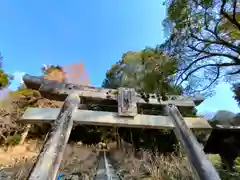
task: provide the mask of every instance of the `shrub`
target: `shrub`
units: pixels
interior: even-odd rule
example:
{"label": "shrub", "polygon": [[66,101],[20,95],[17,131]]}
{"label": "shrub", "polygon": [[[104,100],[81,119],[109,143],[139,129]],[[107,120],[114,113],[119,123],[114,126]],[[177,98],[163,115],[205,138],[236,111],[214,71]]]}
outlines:
{"label": "shrub", "polygon": [[0,68],[0,89],[2,89],[8,86],[13,78],[13,77],[3,71],[4,70]]}
{"label": "shrub", "polygon": [[21,139],[21,136],[18,134],[14,134],[16,135],[9,136],[7,137],[5,145],[6,144],[8,146],[13,146],[18,145]]}

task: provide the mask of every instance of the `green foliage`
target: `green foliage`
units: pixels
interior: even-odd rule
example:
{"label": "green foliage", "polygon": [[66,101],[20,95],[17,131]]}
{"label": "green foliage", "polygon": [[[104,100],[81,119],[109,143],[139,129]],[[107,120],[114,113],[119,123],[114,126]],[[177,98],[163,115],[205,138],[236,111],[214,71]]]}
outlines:
{"label": "green foliage", "polygon": [[234,98],[237,102],[240,107],[240,83],[237,83],[233,85],[232,89],[234,94]]}
{"label": "green foliage", "polygon": [[[174,87],[175,76],[174,76],[177,71],[178,64],[176,59],[166,56],[160,46],[153,48],[146,48],[138,52],[128,52],[122,55],[122,59],[112,66],[110,70],[107,71],[105,79],[102,86],[105,88],[111,88],[126,87],[133,88],[137,91],[141,92],[154,93],[177,95],[182,94],[182,91],[180,87]],[[147,149],[151,149],[152,151],[171,152],[175,151],[177,147],[177,141],[173,131],[169,130],[149,130],[141,129],[119,128],[119,132],[121,136],[124,140],[134,144],[137,149],[142,148]],[[186,112],[189,114],[193,114],[193,112]],[[108,137],[104,136],[102,139],[106,139]],[[132,137],[129,135],[132,134]]]}
{"label": "green foliage", "polygon": [[[236,24],[226,20],[225,18],[218,27],[219,32],[224,33],[228,36],[228,40],[232,42],[233,43],[239,40],[240,38],[240,31],[239,27],[236,26]],[[237,12],[235,16],[237,23],[240,24],[240,12]],[[232,17],[231,13],[230,12],[229,16]]]}
{"label": "green foliage", "polygon": [[9,95],[12,96],[18,96],[22,95],[27,96],[40,97],[40,95],[39,91],[31,89],[21,88],[20,88],[16,91],[9,92]]}
{"label": "green foliage", "polygon": [[222,165],[222,161],[219,155],[208,155],[208,157],[218,172],[220,176],[221,179],[224,180],[238,180],[240,176],[239,160],[239,156],[238,158],[236,158],[234,167],[234,171],[232,172],[227,171],[229,170],[224,169]]}
{"label": "green foliage", "polygon": [[217,169],[222,180],[238,180],[240,176],[240,172],[238,168],[236,171],[232,172],[230,172],[222,168],[220,168],[218,167]]}
{"label": "green foliage", "polygon": [[14,134],[16,135],[8,136],[5,143],[7,146],[14,146],[19,144],[21,139],[21,136],[18,134]]}
{"label": "green foliage", "polygon": [[203,4],[207,7],[209,7],[210,6],[212,1],[210,0],[203,0]]}
{"label": "green foliage", "polygon": [[178,59],[178,64],[181,68],[177,76],[177,83],[180,84],[187,81],[189,85],[186,88],[187,91],[192,93],[199,91],[211,92],[209,87],[214,87],[220,79],[222,79],[233,82],[239,78],[240,70],[239,66],[240,64],[240,48],[239,44],[240,36],[240,12],[237,11],[237,1],[217,1],[203,0],[199,1],[189,0],[172,0],[167,2],[168,15],[162,24],[165,26],[165,30],[169,33],[169,39],[162,45],[164,49],[165,54],[169,55]]}
{"label": "green foliage", "polygon": [[46,75],[51,73],[52,71],[58,69],[56,70],[61,70],[62,71],[63,70],[61,66],[57,65],[47,65],[49,66],[45,66],[41,68],[41,71],[44,72],[42,73]]}
{"label": "green foliage", "polygon": [[13,78],[13,77],[8,74],[4,72],[4,70],[0,68],[0,89],[2,89],[8,86]]}
{"label": "green foliage", "polygon": [[13,79],[13,76],[10,75],[5,72],[4,71],[2,67],[2,57],[0,52],[0,90],[8,86],[9,86],[9,85]]}
{"label": "green foliage", "polygon": [[239,172],[240,172],[240,157],[237,157],[235,160],[234,169]]}
{"label": "green foliage", "polygon": [[106,72],[106,78],[103,83],[103,87],[108,88],[129,87],[134,88],[138,91],[161,93],[177,94],[181,94],[181,89],[173,86],[174,79],[174,75],[177,69],[177,62],[176,60],[164,55],[162,51],[159,47],[154,48],[146,48],[139,52],[129,52],[125,53],[120,61],[113,65],[111,69]]}

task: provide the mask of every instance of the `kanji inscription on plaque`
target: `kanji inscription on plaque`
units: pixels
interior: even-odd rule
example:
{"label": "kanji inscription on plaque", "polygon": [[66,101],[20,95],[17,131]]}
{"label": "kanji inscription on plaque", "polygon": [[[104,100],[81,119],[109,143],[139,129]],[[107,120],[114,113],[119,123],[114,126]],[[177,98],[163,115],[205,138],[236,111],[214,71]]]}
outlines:
{"label": "kanji inscription on plaque", "polygon": [[118,97],[118,115],[121,116],[133,116],[133,117],[137,115],[137,110],[136,97],[136,93],[134,89],[126,88],[119,88]]}

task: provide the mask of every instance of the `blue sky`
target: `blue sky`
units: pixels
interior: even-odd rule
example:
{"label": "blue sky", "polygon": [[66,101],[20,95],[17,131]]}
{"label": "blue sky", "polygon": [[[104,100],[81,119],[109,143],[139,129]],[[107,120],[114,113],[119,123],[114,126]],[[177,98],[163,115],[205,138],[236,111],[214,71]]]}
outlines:
{"label": "blue sky", "polygon": [[[18,77],[26,72],[33,75],[41,75],[40,69],[43,64],[54,64],[65,65],[82,61],[86,68],[90,77],[91,84],[100,86],[105,76],[106,70],[110,68],[112,64],[119,60],[124,52],[140,50],[146,46],[154,46],[161,43],[164,37],[163,30],[161,23],[165,16],[165,8],[159,0],[153,0],[149,1],[143,0],[123,0],[119,1],[105,0],[98,1],[89,0],[85,1],[75,0],[68,1],[58,0],[47,1],[47,0],[36,1],[26,0],[0,0],[0,21],[1,25],[0,32],[0,51],[4,59],[3,65],[5,70],[10,73],[14,73]],[[199,112],[210,112],[222,109],[227,109],[236,112],[240,109],[232,98],[232,93],[229,88],[229,85],[221,84],[217,89],[217,95],[205,101],[199,108]],[[19,77],[10,87],[16,88],[19,82]]]}

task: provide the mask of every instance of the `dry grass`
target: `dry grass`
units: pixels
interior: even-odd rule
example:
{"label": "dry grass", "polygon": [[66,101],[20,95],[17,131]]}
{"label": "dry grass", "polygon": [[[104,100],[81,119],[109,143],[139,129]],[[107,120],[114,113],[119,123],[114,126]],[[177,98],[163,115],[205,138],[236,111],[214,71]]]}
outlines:
{"label": "dry grass", "polygon": [[[131,153],[127,154],[120,151],[112,151],[111,156],[116,163],[115,164],[117,167],[117,173],[125,179],[165,180],[193,180],[192,172],[190,167],[188,163],[185,159],[181,159],[174,156],[170,156],[166,157],[162,156],[153,158],[150,153],[146,153],[148,157],[148,160],[138,159],[133,157]],[[39,151],[39,146],[34,150],[34,146],[32,142],[30,150],[26,144],[10,149],[6,152],[5,151],[5,156],[0,156],[1,168],[3,168],[5,173],[5,178],[2,173],[1,179],[9,179],[19,180],[26,179],[32,166],[36,159],[37,155]],[[97,153],[93,152],[91,148],[82,147],[75,145],[68,145],[61,165],[59,173],[64,173],[66,177],[71,177],[71,175],[77,175],[79,178],[84,176],[88,179],[92,178],[95,173],[95,169]]]}
{"label": "dry grass", "polygon": [[145,151],[140,152],[138,156],[139,158],[134,157],[131,149],[126,149],[125,153],[112,147],[110,150],[110,157],[113,163],[117,170],[117,173],[124,179],[132,179],[155,180],[195,180],[193,172],[187,159],[182,157],[178,157],[174,155],[164,156],[163,155],[159,156],[154,156],[150,153]]}
{"label": "dry grass", "polygon": [[[185,157],[181,157],[174,155],[162,156],[164,155],[157,156],[153,156],[151,152],[143,151],[138,154],[138,158],[134,157],[132,152],[131,145],[127,144],[125,146],[125,151],[117,150],[115,143],[109,145],[109,152],[110,158],[118,173],[123,179],[134,180],[194,180],[196,179],[188,161]],[[7,149],[9,150],[0,149],[0,170],[0,179],[7,180],[22,180],[26,179],[33,164],[34,163],[42,145],[42,142],[30,140],[32,141],[13,147]],[[59,172],[65,174],[65,179],[92,179],[96,172],[97,152],[97,148],[93,146],[89,147],[78,144],[68,144],[61,165]],[[239,178],[239,174],[230,174],[226,172],[221,172],[222,180],[236,180]],[[210,155],[209,157],[213,164],[220,167],[220,157],[216,155]]]}
{"label": "dry grass", "polygon": [[70,176],[73,174],[77,175],[80,177],[87,177],[91,179],[95,174],[95,170],[97,161],[97,152],[95,149],[95,147],[88,147],[80,145],[72,144],[73,145],[68,145],[66,150],[64,156],[62,163],[61,162],[60,172],[64,173],[66,176]]}
{"label": "dry grass", "polygon": [[[117,150],[116,148],[110,148],[110,156],[114,166],[117,170],[117,172],[123,179],[136,180],[193,180],[197,179],[191,167],[189,162],[185,156],[182,157],[171,154],[167,156],[162,155],[158,156],[153,156],[153,154],[149,152],[145,151],[140,152],[137,156],[137,158],[133,156],[131,147],[130,147],[124,151]],[[221,159],[219,155],[215,155],[209,154],[208,157],[209,159],[216,168],[222,180],[239,180],[240,170],[240,157],[236,168],[237,168],[235,172],[230,172],[222,168]]]}
{"label": "dry grass", "polygon": [[[0,179],[13,180],[22,180],[26,179],[36,159],[42,145],[42,143],[38,141],[30,141],[30,142],[10,148],[6,152],[5,149],[0,149]],[[97,152],[91,147],[86,147],[82,145],[76,145],[68,144],[60,168],[59,173],[64,173],[66,177],[70,178],[73,174],[74,175],[79,177],[92,178],[95,173],[95,169],[97,158]]]}
{"label": "dry grass", "polygon": [[189,163],[186,158],[181,158],[173,155],[167,156],[161,156],[153,158],[149,154],[149,162],[145,164],[145,167],[150,174],[150,175],[151,176],[146,179],[157,180],[161,180],[159,179],[166,180],[170,179],[173,180],[192,180],[196,179],[192,170]]}

